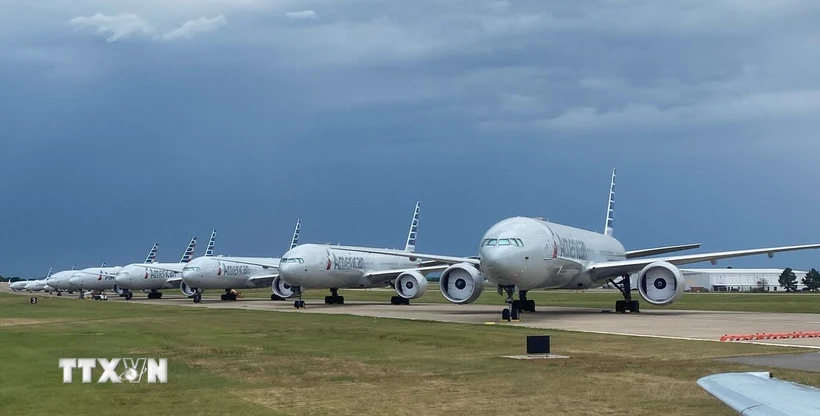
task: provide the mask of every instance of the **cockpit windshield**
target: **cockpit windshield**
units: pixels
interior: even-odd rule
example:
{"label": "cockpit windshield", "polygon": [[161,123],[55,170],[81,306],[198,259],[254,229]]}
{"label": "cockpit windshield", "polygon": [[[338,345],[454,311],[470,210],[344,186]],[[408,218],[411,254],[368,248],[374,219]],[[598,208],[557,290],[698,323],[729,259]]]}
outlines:
{"label": "cockpit windshield", "polygon": [[284,264],[285,263],[300,263],[300,264],[304,263],[304,260],[301,258],[282,258],[281,260],[280,258],[280,263]]}
{"label": "cockpit windshield", "polygon": [[184,268],[183,266],[183,271],[199,271],[201,270],[200,267],[194,266],[185,266]]}
{"label": "cockpit windshield", "polygon": [[519,238],[507,238],[497,239],[489,238],[483,240],[481,245],[482,247],[489,246],[511,246],[524,247],[523,241]]}

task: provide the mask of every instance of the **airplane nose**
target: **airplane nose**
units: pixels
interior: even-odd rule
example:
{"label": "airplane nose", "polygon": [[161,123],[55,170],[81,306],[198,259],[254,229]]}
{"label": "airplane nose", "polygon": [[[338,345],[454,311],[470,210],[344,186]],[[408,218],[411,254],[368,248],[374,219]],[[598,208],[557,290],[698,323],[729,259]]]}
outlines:
{"label": "airplane nose", "polygon": [[81,279],[78,277],[72,277],[69,279],[69,283],[74,286],[81,287]]}
{"label": "airplane nose", "polygon": [[489,247],[481,249],[480,258],[481,267],[489,277],[492,277],[498,280],[507,279],[515,279],[518,275],[518,271],[513,266],[511,255],[506,247]]}
{"label": "airplane nose", "polygon": [[122,275],[116,275],[114,279],[116,284],[119,285],[120,285],[124,284],[128,282],[128,278],[126,276]]}

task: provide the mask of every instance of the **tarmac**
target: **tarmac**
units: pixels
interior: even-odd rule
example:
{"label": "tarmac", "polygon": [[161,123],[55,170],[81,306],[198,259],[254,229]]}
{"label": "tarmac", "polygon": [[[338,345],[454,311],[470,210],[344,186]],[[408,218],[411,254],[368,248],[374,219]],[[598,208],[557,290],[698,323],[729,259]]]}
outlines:
{"label": "tarmac", "polygon": [[[385,302],[347,302],[343,305],[326,305],[321,300],[307,299],[305,309],[294,309],[292,300],[278,301],[256,298],[242,298],[235,301],[220,301],[219,292],[207,293],[199,304],[193,303],[191,299],[180,295],[170,295],[170,289],[161,300],[148,300],[139,293],[129,302],[142,304],[173,305],[196,308],[228,308],[296,313],[346,314],[360,316],[462,323],[502,325],[620,335],[721,342],[720,337],[724,335],[739,334],[806,332],[820,332],[820,314],[704,311],[658,309],[644,310],[639,313],[616,313],[600,309],[586,308],[537,306],[535,313],[522,313],[520,320],[511,322],[501,320],[501,311],[504,307],[503,302],[496,305],[461,305],[412,301],[410,305],[389,305],[390,292],[385,291]],[[756,344],[801,347],[820,350],[820,338],[795,338],[754,341],[730,341]],[[108,298],[110,302],[127,302],[115,295]],[[66,301],[72,300],[77,295],[66,295]],[[37,296],[53,296],[37,292]],[[23,292],[17,292],[26,295],[36,295]]]}

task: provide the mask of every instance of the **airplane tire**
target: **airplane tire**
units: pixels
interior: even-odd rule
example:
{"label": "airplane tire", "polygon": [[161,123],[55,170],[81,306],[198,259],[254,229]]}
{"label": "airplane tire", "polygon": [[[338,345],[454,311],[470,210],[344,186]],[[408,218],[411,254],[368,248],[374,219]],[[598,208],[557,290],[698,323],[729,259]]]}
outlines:
{"label": "airplane tire", "polygon": [[511,320],[518,320],[519,318],[519,311],[518,309],[514,309],[510,312],[510,316]]}
{"label": "airplane tire", "polygon": [[509,321],[511,316],[510,313],[510,309],[506,308],[502,310],[502,320],[506,320]]}
{"label": "airplane tire", "polygon": [[133,295],[130,291],[125,294],[125,299],[127,300],[131,300],[133,296]]}
{"label": "airplane tire", "polygon": [[629,310],[632,312],[639,313],[640,311],[640,305],[639,301],[635,300],[633,300],[629,302]]}
{"label": "airplane tire", "polygon": [[527,300],[526,305],[526,311],[529,312],[535,312],[535,304],[534,300]]}
{"label": "airplane tire", "polygon": [[622,300],[617,300],[615,306],[615,310],[616,312],[625,313],[626,311],[626,301]]}

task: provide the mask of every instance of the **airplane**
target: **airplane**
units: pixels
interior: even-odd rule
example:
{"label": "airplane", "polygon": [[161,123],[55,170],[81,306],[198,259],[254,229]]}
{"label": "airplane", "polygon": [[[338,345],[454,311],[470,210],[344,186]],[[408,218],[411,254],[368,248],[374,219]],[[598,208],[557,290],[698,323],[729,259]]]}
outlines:
{"label": "airplane", "polygon": [[[221,300],[236,300],[236,294],[232,289],[243,288],[254,288],[271,286],[278,273],[256,264],[247,264],[243,262],[263,262],[269,265],[278,266],[279,258],[238,257],[226,256],[213,256],[212,249],[203,256],[194,259],[183,268],[181,289],[182,293],[191,298],[196,303],[201,303],[201,293],[206,289],[224,289],[225,293],[221,295]],[[301,220],[297,220],[296,226],[292,238],[290,248],[295,247],[298,243],[301,224]],[[271,300],[282,300],[274,292],[271,296]]]}
{"label": "airplane", "polygon": [[[527,299],[527,291],[534,289],[588,289],[602,286],[608,282],[618,287],[623,297],[614,304],[617,312],[639,312],[639,302],[632,299],[630,274],[637,272],[638,292],[644,300],[653,305],[665,306],[677,301],[684,292],[684,281],[679,266],[692,263],[711,261],[713,265],[721,259],[763,254],[773,257],[773,253],[820,248],[820,244],[814,244],[658,257],[645,257],[699,247],[700,243],[627,251],[613,235],[613,224],[616,169],[613,169],[604,232],[600,233],[546,221],[542,218],[516,216],[499,221],[488,229],[480,242],[478,258],[401,252],[397,250],[381,250],[352,247],[335,247],[339,250],[384,254],[443,262],[451,265],[442,272],[439,282],[440,291],[448,301],[457,304],[466,304],[475,301],[482,294],[485,276],[497,289],[499,295],[506,293],[507,308],[502,311],[502,320],[518,320],[520,312],[535,312],[535,302]],[[513,300],[516,289],[520,300]],[[618,283],[613,280],[622,277]]]}
{"label": "airplane", "polygon": [[34,280],[30,280],[25,282],[24,289],[30,292],[34,291],[37,292],[41,291],[50,292],[54,290],[53,287],[49,286],[46,281],[52,274],[53,268],[50,268],[45,278],[41,279]]}
{"label": "airplane", "polygon": [[[409,304],[410,300],[421,297],[426,291],[428,284],[425,274],[446,269],[449,266],[438,261],[426,262],[418,261],[413,255],[415,248],[420,209],[420,201],[416,203],[404,251],[409,260],[397,260],[394,256],[381,254],[360,254],[348,248],[327,244],[304,244],[296,246],[287,252],[277,264],[259,262],[237,261],[269,268],[278,268],[278,276],[273,279],[272,290],[276,295],[283,298],[298,297],[294,304],[297,309],[306,307],[302,297],[302,292],[307,289],[329,289],[331,294],[325,297],[325,304],[344,304],[344,297],[338,295],[338,288],[366,288],[392,286],[396,290],[397,296],[391,296],[391,305]],[[358,252],[367,252],[371,249],[358,247]]]}
{"label": "airplane", "polygon": [[112,266],[106,267],[104,261],[99,268],[86,268],[75,272],[69,280],[69,283],[75,288],[80,290],[80,299],[85,298],[85,291],[100,291],[113,289],[114,283],[113,276],[122,266]]}
{"label": "airplane", "polygon": [[48,285],[55,289],[57,296],[62,296],[62,292],[66,291],[69,293],[73,293],[76,288],[70,284],[69,280],[76,272],[76,264],[70,270],[66,270],[55,273],[46,279]]}
{"label": "airplane", "polygon": [[13,282],[12,283],[9,277],[9,281],[8,281],[10,289],[15,292],[18,291],[26,290],[26,284],[29,282],[24,280],[20,280]]}
{"label": "airplane", "polygon": [[807,416],[820,414],[820,389],[805,385],[786,381],[774,378],[770,372],[746,372],[744,373],[723,373],[706,376],[697,380],[697,384],[711,395],[742,415],[769,416]]}
{"label": "airplane", "polygon": [[[147,299],[159,299],[163,296],[159,289],[176,287],[181,281],[181,273],[183,266],[193,259],[197,237],[193,236],[178,263],[154,263],[157,244],[143,263],[133,263],[123,267],[114,276],[115,283],[113,290],[127,300],[131,300],[133,296],[132,290],[148,291]],[[209,249],[213,245],[215,237],[215,229],[209,242]]]}

